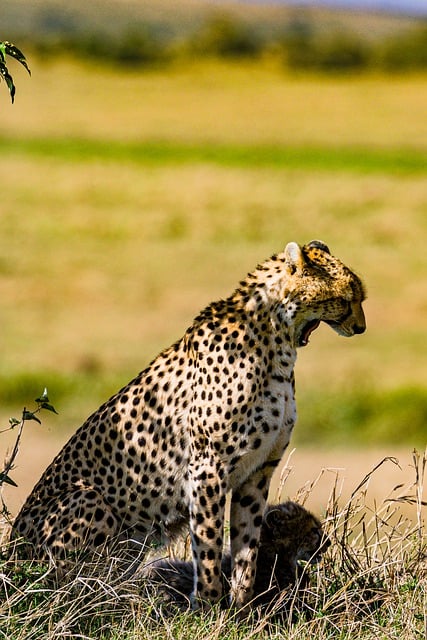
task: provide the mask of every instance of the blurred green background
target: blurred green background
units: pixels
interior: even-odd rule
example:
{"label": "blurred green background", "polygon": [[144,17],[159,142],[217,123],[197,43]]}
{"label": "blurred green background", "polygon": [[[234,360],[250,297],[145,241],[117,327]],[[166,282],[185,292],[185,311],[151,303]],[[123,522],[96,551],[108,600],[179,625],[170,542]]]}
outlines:
{"label": "blurred green background", "polygon": [[363,277],[368,289],[366,334],[347,341],[323,327],[316,331],[308,348],[300,351],[296,370],[299,419],[294,442],[345,445],[396,443],[425,447],[427,428],[427,258],[427,28],[424,20],[368,13],[197,1],[103,2],[12,2],[2,3],[0,38],[10,40],[25,51],[32,74],[31,80],[17,63],[9,63],[18,90],[13,107],[2,82],[0,128],[0,285],[1,307],[0,417],[5,424],[46,387],[61,417],[52,418],[55,430],[69,434],[93,410],[145,366],[158,351],[180,336],[200,309],[213,299],[228,295],[245,273],[290,241],[324,240],[334,253]]}

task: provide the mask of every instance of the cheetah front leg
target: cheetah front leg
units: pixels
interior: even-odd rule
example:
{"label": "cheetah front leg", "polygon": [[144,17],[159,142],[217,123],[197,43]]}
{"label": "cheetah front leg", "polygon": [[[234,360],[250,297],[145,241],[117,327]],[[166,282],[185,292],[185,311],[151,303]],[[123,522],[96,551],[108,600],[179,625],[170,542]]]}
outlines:
{"label": "cheetah front leg", "polygon": [[237,609],[241,609],[250,602],[253,596],[253,586],[255,578],[260,531],[271,479],[274,471],[280,461],[290,438],[285,436],[277,443],[266,462],[258,469],[239,487],[232,494],[230,518],[230,537],[233,566],[231,586],[231,602]]}
{"label": "cheetah front leg", "polygon": [[223,470],[213,459],[206,456],[205,460],[197,463],[190,473],[191,483],[190,529],[192,544],[194,571],[194,588],[191,598],[193,609],[205,608],[219,601],[222,595],[222,588],[221,565],[223,542],[226,495],[226,483],[223,478]]}
{"label": "cheetah front leg", "polygon": [[233,566],[231,586],[231,604],[240,609],[252,600],[261,523],[266,502],[270,480],[272,473],[267,465],[260,469],[256,472],[232,494],[230,518],[230,533],[231,553],[233,561]]}

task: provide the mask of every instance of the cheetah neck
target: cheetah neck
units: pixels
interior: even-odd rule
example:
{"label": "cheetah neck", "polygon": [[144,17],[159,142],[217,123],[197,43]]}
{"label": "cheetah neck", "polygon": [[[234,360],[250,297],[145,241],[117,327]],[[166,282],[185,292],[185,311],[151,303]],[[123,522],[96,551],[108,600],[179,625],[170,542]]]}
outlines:
{"label": "cheetah neck", "polygon": [[283,305],[283,301],[286,297],[287,292],[292,289],[292,276],[287,269],[283,254],[279,254],[273,256],[265,262],[257,266],[255,270],[247,275],[245,279],[241,281],[238,289],[234,292],[233,297],[235,300],[240,302],[249,313],[262,313],[274,307],[279,303]]}
{"label": "cheetah neck", "polygon": [[287,269],[283,256],[280,254],[271,258],[257,267],[255,271],[251,273],[240,283],[239,287],[230,298],[231,303],[255,323],[268,323],[272,336],[282,336],[289,345],[293,344],[294,322],[297,311],[298,305],[293,294],[293,287],[292,276]]}

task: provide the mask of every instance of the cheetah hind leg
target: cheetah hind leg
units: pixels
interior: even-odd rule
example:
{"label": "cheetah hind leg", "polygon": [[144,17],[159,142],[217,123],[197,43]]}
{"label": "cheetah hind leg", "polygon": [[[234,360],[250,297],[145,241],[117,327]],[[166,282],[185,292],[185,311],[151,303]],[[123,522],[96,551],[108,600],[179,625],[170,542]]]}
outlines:
{"label": "cheetah hind leg", "polygon": [[121,561],[126,574],[133,573],[139,565],[141,551],[145,550],[144,540],[135,538],[126,530],[102,495],[92,488],[77,488],[51,497],[45,505],[33,505],[29,511],[32,515],[31,522],[18,520],[15,526],[15,536],[20,535],[34,546],[34,556],[51,558],[62,573],[77,560],[93,560],[114,555]]}

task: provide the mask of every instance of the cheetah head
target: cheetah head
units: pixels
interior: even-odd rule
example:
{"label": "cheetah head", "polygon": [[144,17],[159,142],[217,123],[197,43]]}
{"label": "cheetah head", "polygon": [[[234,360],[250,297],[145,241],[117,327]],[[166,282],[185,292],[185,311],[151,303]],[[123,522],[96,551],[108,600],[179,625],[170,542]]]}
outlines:
{"label": "cheetah head", "polygon": [[285,247],[284,258],[287,269],[287,280],[284,295],[292,309],[295,345],[299,347],[307,345],[311,334],[319,325],[323,321],[341,336],[350,337],[364,332],[366,328],[365,318],[362,304],[366,297],[363,284],[358,276],[331,254],[327,245],[320,241],[315,240],[301,247],[293,241]]}
{"label": "cheetah head", "polygon": [[261,545],[267,545],[280,557],[286,558],[289,563],[294,566],[300,561],[308,562],[314,564],[320,562],[322,556],[332,543],[324,532],[321,524],[317,517],[307,510],[301,505],[292,501],[288,501],[277,505],[268,507],[265,512],[261,536]]}

